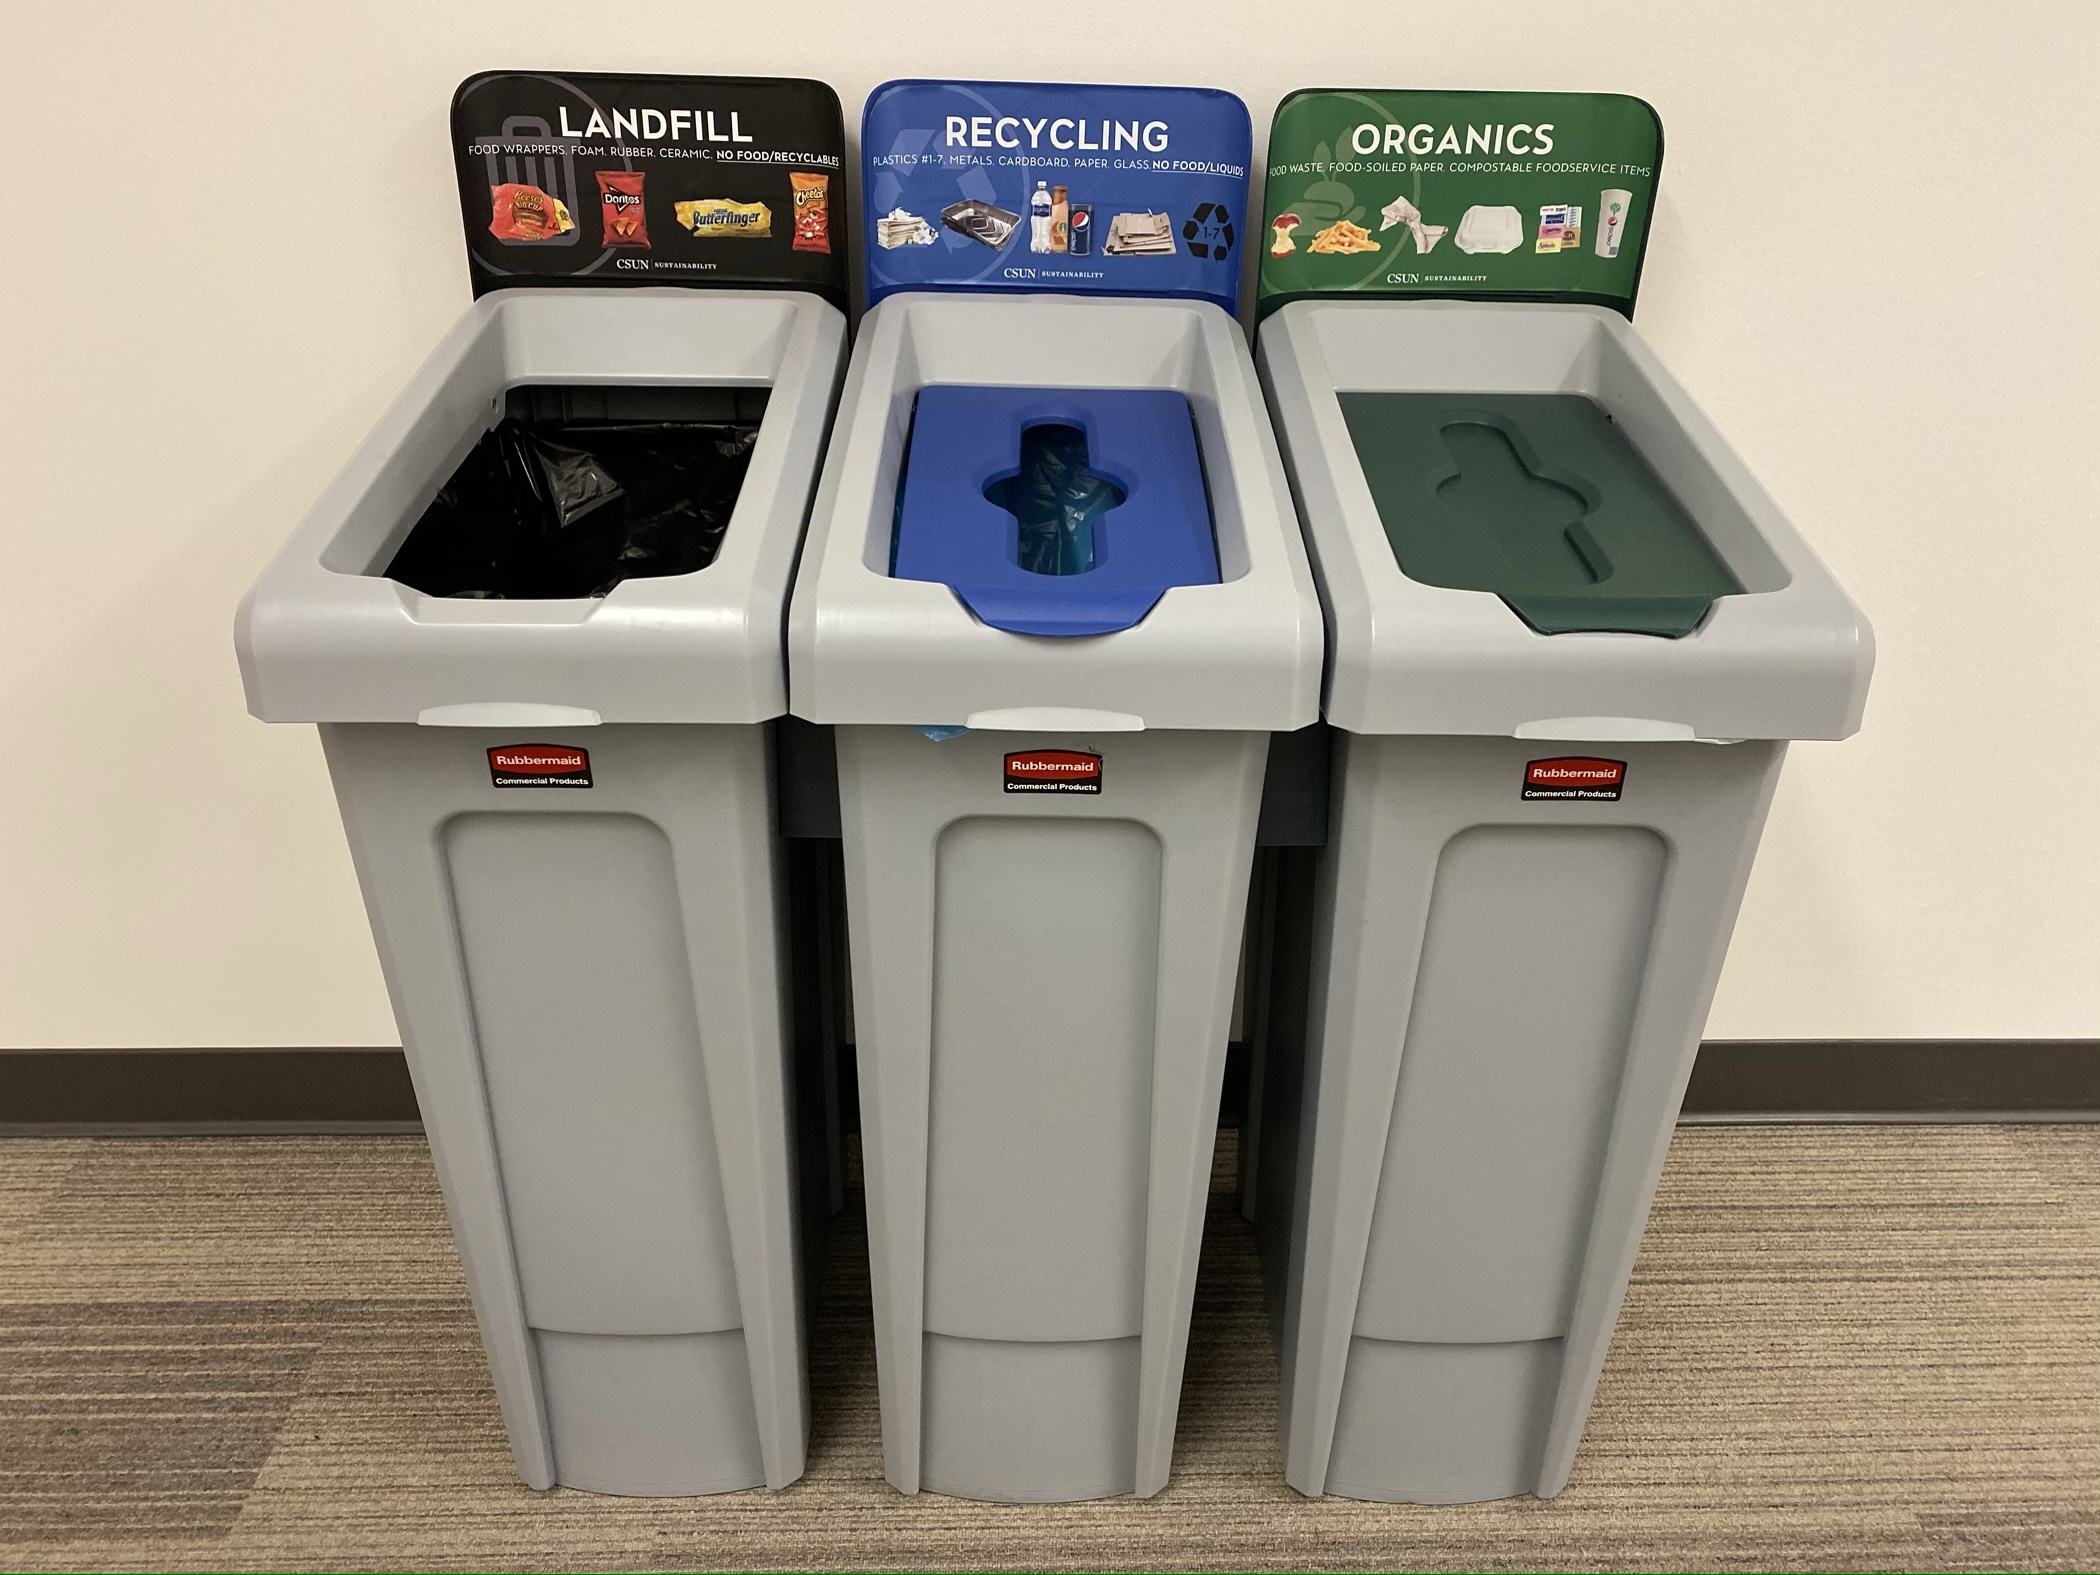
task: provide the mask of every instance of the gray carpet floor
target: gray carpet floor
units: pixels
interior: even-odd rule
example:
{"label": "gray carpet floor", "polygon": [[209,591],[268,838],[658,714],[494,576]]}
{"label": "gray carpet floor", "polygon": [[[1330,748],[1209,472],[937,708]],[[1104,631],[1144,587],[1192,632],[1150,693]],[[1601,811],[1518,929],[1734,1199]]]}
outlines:
{"label": "gray carpet floor", "polygon": [[0,1568],[19,1569],[1753,1569],[2091,1569],[2100,1564],[2100,1127],[1681,1128],[1571,1486],[1557,1499],[1429,1509],[1301,1499],[1283,1484],[1274,1436],[1276,1369],[1249,1232],[1230,1207],[1228,1134],[1204,1250],[1173,1481],[1158,1498],[1066,1506],[999,1506],[893,1493],[881,1479],[864,1237],[852,1208],[835,1235],[813,1347],[814,1437],[808,1476],[790,1491],[666,1502],[531,1492],[515,1481],[426,1151],[418,1138],[19,1139],[0,1142]]}

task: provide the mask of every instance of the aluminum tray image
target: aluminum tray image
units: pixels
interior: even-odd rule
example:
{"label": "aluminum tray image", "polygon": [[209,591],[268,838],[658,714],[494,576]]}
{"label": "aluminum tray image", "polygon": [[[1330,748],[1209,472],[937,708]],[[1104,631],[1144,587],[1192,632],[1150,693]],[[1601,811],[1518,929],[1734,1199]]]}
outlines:
{"label": "aluminum tray image", "polygon": [[1019,221],[1020,215],[980,200],[970,199],[947,206],[942,212],[942,222],[945,227],[997,251],[1007,243]]}

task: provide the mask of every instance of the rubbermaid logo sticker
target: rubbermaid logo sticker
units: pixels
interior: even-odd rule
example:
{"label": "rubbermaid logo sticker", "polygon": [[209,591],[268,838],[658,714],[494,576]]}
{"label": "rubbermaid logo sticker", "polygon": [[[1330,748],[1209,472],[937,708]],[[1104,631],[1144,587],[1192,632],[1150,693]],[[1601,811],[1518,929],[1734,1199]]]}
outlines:
{"label": "rubbermaid logo sticker", "polygon": [[1004,758],[1004,791],[1008,793],[1060,793],[1099,794],[1102,790],[1102,756],[1053,748],[1009,753]]}
{"label": "rubbermaid logo sticker", "polygon": [[497,788],[591,788],[593,784],[588,753],[582,747],[530,743],[490,748],[487,753],[492,782]]}
{"label": "rubbermaid logo sticker", "polygon": [[1527,800],[1583,800],[1618,801],[1621,797],[1626,771],[1626,762],[1592,757],[1558,757],[1530,761],[1525,768],[1521,798]]}

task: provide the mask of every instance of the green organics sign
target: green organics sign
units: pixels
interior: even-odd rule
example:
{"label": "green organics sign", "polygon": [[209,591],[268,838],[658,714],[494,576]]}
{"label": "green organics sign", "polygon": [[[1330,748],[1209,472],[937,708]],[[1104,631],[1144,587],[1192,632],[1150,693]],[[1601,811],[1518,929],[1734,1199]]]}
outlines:
{"label": "green organics sign", "polygon": [[1632,314],[1662,158],[1661,122],[1641,99],[1612,94],[1307,90],[1287,96],[1276,112],[1269,145],[1259,292],[1262,313],[1295,298],[1364,294],[1590,302]]}

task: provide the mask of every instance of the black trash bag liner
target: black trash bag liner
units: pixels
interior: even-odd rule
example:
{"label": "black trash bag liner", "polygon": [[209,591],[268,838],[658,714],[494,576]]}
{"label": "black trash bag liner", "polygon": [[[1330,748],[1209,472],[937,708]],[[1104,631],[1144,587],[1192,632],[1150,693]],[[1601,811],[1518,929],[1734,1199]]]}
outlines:
{"label": "black trash bag liner", "polygon": [[1125,493],[1117,483],[1089,468],[1086,434],[1063,423],[1040,423],[1023,430],[1018,472],[995,480],[984,488],[985,498],[1014,515],[1018,523],[1018,560],[1020,568],[1037,574],[1066,575],[1089,572],[1097,564],[1094,524],[1101,514],[1125,501]]}
{"label": "black trash bag liner", "polygon": [[755,422],[605,422],[550,425],[507,417],[485,436],[442,488],[385,569],[386,576],[431,596],[502,599],[545,599],[601,596],[625,579],[691,573],[710,565],[719,549],[759,431]]}

